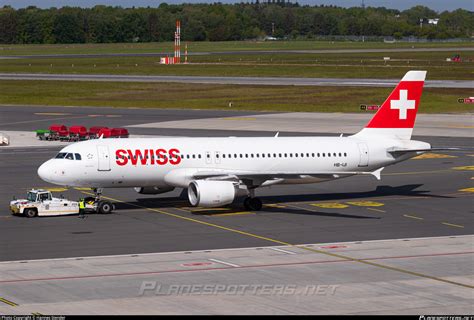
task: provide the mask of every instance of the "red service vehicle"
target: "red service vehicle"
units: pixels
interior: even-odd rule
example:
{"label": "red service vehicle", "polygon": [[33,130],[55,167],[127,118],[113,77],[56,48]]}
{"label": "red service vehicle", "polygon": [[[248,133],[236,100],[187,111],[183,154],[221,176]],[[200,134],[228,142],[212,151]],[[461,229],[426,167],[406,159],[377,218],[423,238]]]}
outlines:
{"label": "red service vehicle", "polygon": [[89,130],[89,136],[91,139],[98,138],[99,138],[100,135],[99,134],[100,130],[104,129],[108,129],[107,127],[95,126],[96,127],[91,127]]}
{"label": "red service vehicle", "polygon": [[111,136],[111,131],[113,130],[106,127],[104,127],[102,128],[98,131],[97,136],[99,139],[102,135],[102,138],[110,138]]}
{"label": "red service vehicle", "polygon": [[89,134],[86,127],[82,126],[71,126],[69,129],[69,133],[71,140],[76,141],[82,140],[86,140],[87,139]]}
{"label": "red service vehicle", "polygon": [[123,128],[113,128],[111,131],[111,137],[118,138],[127,138],[129,137],[129,133],[127,129]]}
{"label": "red service vehicle", "polygon": [[65,125],[59,124],[53,124],[49,126],[50,133],[49,140],[65,140],[69,135],[68,129]]}
{"label": "red service vehicle", "polygon": [[64,141],[69,141],[70,139],[69,132],[66,128],[65,130],[60,130],[57,132],[57,136],[59,140]]}
{"label": "red service vehicle", "polygon": [[49,126],[49,130],[52,131],[56,132],[61,131],[67,131],[67,127],[65,125],[59,124],[53,124]]}

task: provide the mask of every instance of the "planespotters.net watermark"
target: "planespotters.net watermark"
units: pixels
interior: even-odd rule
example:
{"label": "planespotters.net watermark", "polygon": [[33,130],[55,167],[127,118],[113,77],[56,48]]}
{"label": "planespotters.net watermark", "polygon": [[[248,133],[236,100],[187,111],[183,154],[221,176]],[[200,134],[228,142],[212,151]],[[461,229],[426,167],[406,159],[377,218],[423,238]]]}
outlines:
{"label": "planespotters.net watermark", "polygon": [[139,296],[150,295],[159,295],[163,296],[180,295],[236,295],[277,296],[290,295],[313,296],[324,296],[335,295],[339,285],[311,285],[301,286],[289,284],[187,284],[165,285],[160,284],[156,281],[142,281],[139,291]]}

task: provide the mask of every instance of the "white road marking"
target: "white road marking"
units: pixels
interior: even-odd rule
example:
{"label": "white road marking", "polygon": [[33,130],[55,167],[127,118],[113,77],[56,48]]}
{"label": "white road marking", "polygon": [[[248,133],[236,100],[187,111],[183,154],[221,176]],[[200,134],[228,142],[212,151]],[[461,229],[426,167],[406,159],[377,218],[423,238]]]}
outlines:
{"label": "white road marking", "polygon": [[235,264],[231,263],[216,259],[208,259],[211,261],[215,262],[229,266],[234,267],[240,267],[240,265]]}
{"label": "white road marking", "polygon": [[[191,253],[204,252],[212,252],[233,251],[255,249],[282,248],[286,248],[289,246],[262,246],[258,247],[248,247],[234,248],[218,249],[196,250],[189,251],[181,250],[183,251],[161,252],[152,253],[132,254],[110,255],[94,256],[59,258],[44,259],[24,260],[0,261],[1,264],[24,262],[32,263],[36,262],[55,261],[64,261],[82,259],[80,260],[91,259],[116,258],[131,257],[135,257],[157,255],[177,254],[187,252]],[[424,240],[450,238],[460,238],[473,237],[474,234],[470,234],[466,235],[444,236],[409,238],[388,239],[376,240],[358,240],[343,242],[335,242],[311,244],[299,244],[294,246],[300,247],[311,246],[320,246],[334,244],[342,245],[343,244],[366,243],[396,241]]]}
{"label": "white road marking", "polygon": [[289,251],[274,247],[269,247],[269,249],[276,251],[282,252],[288,254],[297,254],[297,253]]}

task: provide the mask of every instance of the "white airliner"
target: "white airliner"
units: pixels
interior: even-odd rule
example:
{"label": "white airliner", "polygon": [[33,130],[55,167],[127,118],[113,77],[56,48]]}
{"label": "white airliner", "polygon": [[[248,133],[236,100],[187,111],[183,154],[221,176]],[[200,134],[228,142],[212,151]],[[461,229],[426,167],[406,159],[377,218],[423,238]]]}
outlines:
{"label": "white airliner", "polygon": [[411,140],[412,133],[427,71],[408,71],[367,125],[357,134],[346,137],[279,137],[225,138],[194,138],[188,137],[164,138],[97,139],[71,144],[61,150],[57,156],[41,165],[38,170],[38,175],[47,182],[70,187],[88,187],[94,189],[97,195],[103,188],[132,187],[140,194],[158,194],[168,192],[176,188],[187,188],[189,200],[192,206],[215,207],[231,204],[236,197],[245,196],[244,205],[247,210],[261,210],[262,202],[254,196],[256,188],[280,184],[299,184],[314,183],[357,175],[372,175],[379,179],[382,168],[408,159],[432,149],[429,143]]}

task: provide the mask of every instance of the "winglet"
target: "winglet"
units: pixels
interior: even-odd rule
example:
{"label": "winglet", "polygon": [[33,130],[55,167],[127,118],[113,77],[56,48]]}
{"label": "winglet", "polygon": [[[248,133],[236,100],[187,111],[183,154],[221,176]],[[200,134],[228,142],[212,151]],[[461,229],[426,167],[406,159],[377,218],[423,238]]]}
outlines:
{"label": "winglet", "polygon": [[385,167],[382,167],[370,173],[378,180],[381,180],[381,173],[384,168]]}

